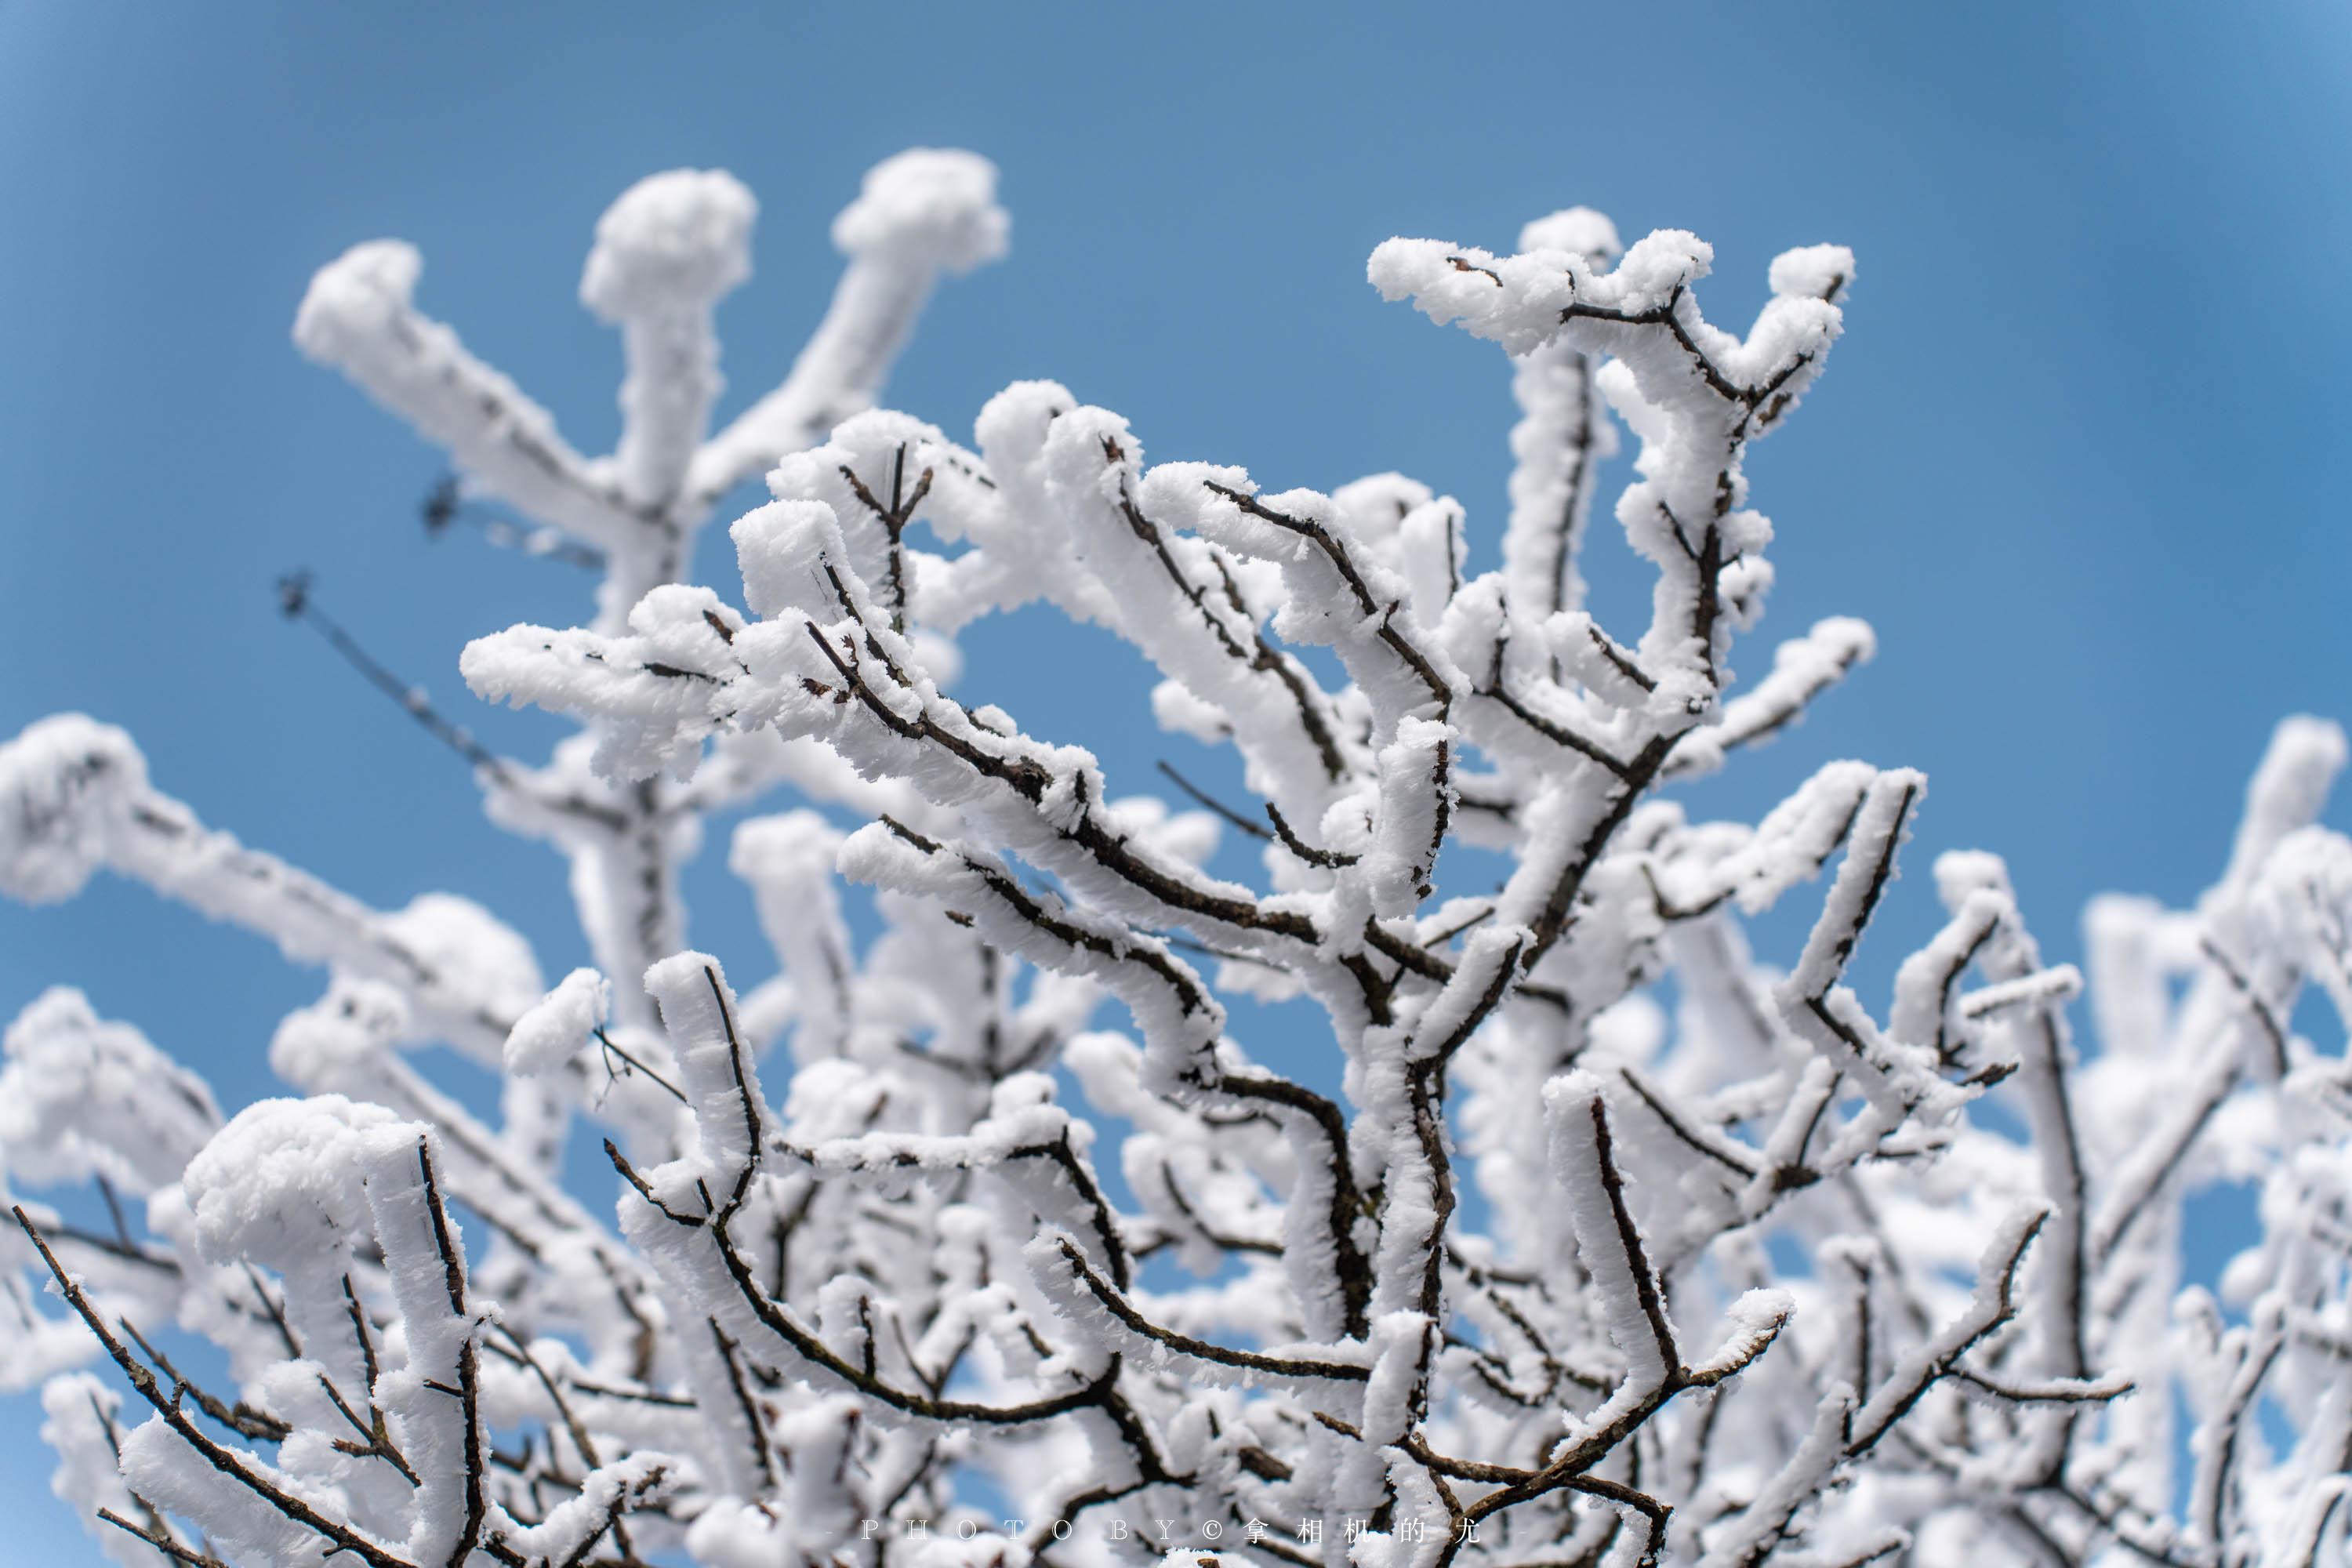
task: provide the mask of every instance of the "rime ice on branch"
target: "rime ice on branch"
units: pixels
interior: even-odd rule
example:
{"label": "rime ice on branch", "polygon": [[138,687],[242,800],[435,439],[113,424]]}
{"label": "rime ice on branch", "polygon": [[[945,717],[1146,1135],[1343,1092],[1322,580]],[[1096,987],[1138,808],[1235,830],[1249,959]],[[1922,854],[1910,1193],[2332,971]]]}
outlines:
{"label": "rime ice on branch", "polygon": [[[598,963],[546,990],[528,948],[478,909],[445,898],[380,914],[215,831],[152,787],[127,738],[79,717],[46,721],[0,752],[0,886],[27,900],[67,897],[99,866],[142,878],[331,971],[328,995],[280,1026],[272,1061],[308,1095],[220,1121],[203,1088],[74,993],[51,992],[9,1031],[0,1136],[17,1182],[98,1181],[146,1200],[146,1235],[80,1229],[27,1204],[10,1252],[8,1376],[44,1386],[59,1485],[126,1560],[543,1564],[1096,1564],[1160,1556],[1403,1568],[1454,1564],[2321,1563],[2343,1559],[2352,1408],[2345,1213],[2352,1079],[2292,1024],[2305,984],[2352,1009],[2352,844],[2315,822],[2346,742],[2317,720],[2281,727],[2221,879],[2192,911],[2111,898],[2089,911],[2087,974],[2044,960],[1998,858],[1948,853],[1933,877],[1948,918],[1874,1010],[1848,977],[1927,795],[1918,773],[1830,761],[1758,823],[1691,821],[1668,791],[1785,731],[1873,650],[1862,622],[1822,621],[1743,684],[1732,661],[1772,582],[1743,463],[1810,391],[1841,328],[1853,258],[1831,246],[1784,254],[1745,338],[1699,313],[1709,247],[1680,231],[1633,243],[1581,208],[1528,226],[1519,255],[1393,239],[1370,258],[1374,286],[1516,355],[1511,513],[1489,575],[1463,507],[1393,473],[1315,492],[1200,461],[1150,465],[1127,421],[1049,383],[1015,384],[981,410],[972,444],[866,404],[929,280],[1002,247],[983,163],[917,153],[881,168],[835,231],[854,259],[826,323],[783,388],[714,438],[711,301],[743,276],[750,200],[724,175],[662,175],[607,215],[582,291],[629,350],[621,450],[594,462],[410,302],[414,253],[365,247],[320,276],[298,335],[450,448],[475,484],[599,555],[608,575],[593,625],[483,637],[460,666],[477,694],[575,715],[584,729],[545,770],[474,757],[498,819],[563,847]],[[1237,751],[1253,804],[1118,795],[1092,753],[949,696],[963,626],[1034,604],[1123,638],[1157,668],[1161,725]],[[739,996],[718,959],[681,946],[671,878],[701,812],[783,781],[819,805],[744,823],[731,847],[782,973]],[[1657,578],[1646,626],[1607,627],[1584,605],[1578,563],[1614,415],[1639,446],[1615,518]],[[1308,997],[1344,1066],[1336,1099],[1263,1063],[1230,1022],[1225,994]],[[2263,1233],[2212,1292],[2182,1285],[2183,1205],[2221,1180],[2262,1179]],[[715,495],[763,468],[773,500],[733,522],[742,604],[671,580]],[[399,1053],[442,1038],[510,1074],[499,1126],[469,1117]],[[137,1330],[173,1320],[228,1350],[234,1394],[197,1390]],[[591,1204],[554,1183],[551,1154],[572,1116],[598,1123],[614,1176]],[[1744,921],[1822,882],[1810,937],[1777,966],[1752,956]],[[1445,849],[1468,841],[1509,857],[1499,889],[1464,893]],[[835,873],[875,889],[880,934],[852,941]],[[1223,826],[1258,842],[1254,874],[1212,860]],[[98,1350],[131,1376],[135,1400],[68,1366]],[[2076,1050],[2067,1008],[2083,993],[2098,1049]]]}
{"label": "rime ice on branch", "polygon": [[[963,272],[1004,253],[1010,220],[993,200],[995,169],[971,153],[915,149],[878,164],[834,226],[834,240],[850,259],[828,310],[782,384],[714,434],[709,420],[722,387],[712,317],[718,300],[749,278],[752,195],[726,173],[681,170],[653,176],[630,188],[602,217],[579,289],[583,305],[621,330],[627,364],[619,447],[609,458],[587,459],[563,440],[549,414],[413,303],[422,260],[397,240],[362,244],[318,274],[297,313],[295,340],[306,355],[339,370],[450,454],[470,489],[509,504],[543,531],[593,550],[603,563],[599,625],[618,631],[641,596],[677,579],[719,497],[870,405],[940,275]],[[549,840],[571,860],[574,892],[600,967],[632,977],[684,942],[675,873],[698,841],[699,817],[796,771],[772,746],[746,746],[698,790],[617,784],[589,769],[587,736],[538,770],[500,763],[481,767],[489,809],[502,826]],[[626,1020],[643,1028],[653,1021],[633,985],[617,999]]]}

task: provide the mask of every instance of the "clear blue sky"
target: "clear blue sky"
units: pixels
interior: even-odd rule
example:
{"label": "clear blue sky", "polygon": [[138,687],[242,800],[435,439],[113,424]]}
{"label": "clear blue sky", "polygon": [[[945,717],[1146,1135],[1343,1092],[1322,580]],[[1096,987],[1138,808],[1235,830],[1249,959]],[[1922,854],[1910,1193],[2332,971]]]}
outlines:
{"label": "clear blue sky", "polygon": [[[601,451],[614,434],[618,344],[573,300],[593,219],[635,177],[677,164],[727,166],[761,198],[755,275],[720,320],[738,402],[781,374],[836,275],[824,230],[868,163],[907,144],[969,145],[997,160],[1016,226],[1011,259],[942,292],[893,384],[891,399],[956,433],[1006,380],[1047,374],[1130,416],[1153,457],[1234,460],[1280,488],[1399,468],[1467,502],[1482,565],[1494,563],[1512,415],[1500,353],[1379,301],[1361,278],[1370,247],[1399,232],[1508,247],[1524,219],[1576,202],[1605,208],[1628,235],[1683,226],[1717,245],[1709,313],[1744,327],[1779,249],[1834,239],[1862,258],[1845,339],[1808,406],[1750,464],[1780,573],[1765,633],[1737,662],[1760,674],[1770,641],[1835,612],[1874,622],[1882,655],[1806,727],[1706,794],[1706,807],[1751,812],[1831,755],[1925,767],[1933,784],[1911,865],[1958,844],[2003,849],[2049,947],[2072,956],[2082,900],[2109,887],[2188,899],[2220,864],[2246,774],[2278,714],[2352,715],[2343,618],[2352,310],[2352,21],[2338,5],[1568,6],[971,5],[483,9],[5,3],[0,5],[0,734],[56,709],[81,709],[135,731],[161,784],[217,823],[387,907],[433,887],[471,894],[527,931],[553,974],[583,957],[552,855],[481,825],[465,773],[270,607],[276,574],[310,565],[330,606],[387,659],[501,742],[535,754],[556,727],[473,705],[454,673],[462,641],[510,622],[584,619],[585,580],[416,526],[436,455],[289,346],[291,312],[312,269],[361,238],[405,237],[427,257],[421,300]],[[262,1057],[272,1024],[320,987],[257,943],[104,880],[64,909],[0,908],[0,1017],[64,981],[209,1073],[232,1106],[273,1089]],[[1143,725],[1101,726],[1144,688],[1140,672],[1027,629],[978,639],[968,697],[1005,697],[1034,727],[1089,742],[1129,782],[1168,746]],[[54,1503],[26,1400],[0,1421],[0,1502],[15,1562],[95,1560]],[[719,841],[694,874],[698,940],[753,977],[767,967]],[[1643,591],[1604,522],[1594,564],[1602,606],[1630,617]],[[1931,921],[1925,878],[1914,875],[1880,956]],[[701,575],[735,591],[717,529]]]}

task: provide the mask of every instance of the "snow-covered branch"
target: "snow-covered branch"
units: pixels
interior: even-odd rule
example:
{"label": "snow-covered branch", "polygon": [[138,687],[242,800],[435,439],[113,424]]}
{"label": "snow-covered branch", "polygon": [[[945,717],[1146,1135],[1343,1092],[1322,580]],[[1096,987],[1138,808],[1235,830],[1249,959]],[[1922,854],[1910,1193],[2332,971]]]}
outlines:
{"label": "snow-covered branch", "polygon": [[[2221,879],[2192,910],[2111,898],[2090,910],[2084,966],[2046,962],[2004,863],[1979,851],[1935,861],[1944,923],[1909,956],[1869,951],[1929,804],[1918,772],[1831,760],[1754,822],[1694,820],[1675,786],[1788,734],[1874,651],[1862,621],[1823,619],[1743,683],[1732,662],[1772,583],[1744,458],[1810,395],[1843,328],[1854,259],[1835,246],[1786,253],[1744,339],[1701,313],[1711,248],[1681,230],[1635,241],[1583,208],[1529,224],[1517,255],[1401,238],[1372,254],[1371,283],[1514,356],[1511,514],[1498,531],[1402,474],[1315,488],[1208,461],[1150,462],[1130,422],[1049,382],[1015,383],[979,410],[969,446],[875,399],[933,284],[1003,251],[991,167],[967,153],[911,152],[879,166],[834,230],[849,268],[786,381],[721,427],[714,303],[748,276],[751,197],[723,174],[656,175],[605,215],[580,291],[626,352],[619,449],[583,458],[543,410],[415,307],[415,253],[378,242],[320,273],[296,335],[449,452],[465,507],[492,496],[604,569],[587,625],[490,630],[460,660],[475,695],[562,712],[582,727],[538,768],[499,756],[404,689],[297,585],[289,605],[474,766],[493,818],[565,854],[592,964],[549,985],[527,944],[473,904],[432,894],[386,914],[227,836],[152,786],[128,736],[77,715],[44,721],[0,749],[0,890],[43,902],[109,869],[268,938],[327,981],[271,1042],[272,1065],[302,1094],[223,1118],[201,1081],[77,992],[47,993],[7,1030],[0,1140],[14,1221],[0,1245],[0,1379],[42,1389],[58,1487],[125,1563],[356,1559],[378,1568],[1111,1564],[1172,1551],[1333,1568],[1559,1564],[2325,1564],[2344,1558],[2352,1445],[2352,1078],[2297,1006],[2307,985],[2352,1017],[2352,843],[2317,823],[2347,745],[2331,723],[2282,725]],[[1149,661],[1161,727],[1236,753],[1240,791],[1224,799],[1163,762],[1173,801],[1013,717],[1019,691],[961,692],[958,633],[1003,613],[1062,616]],[[708,814],[789,784],[801,804],[739,825],[731,848],[777,973],[738,994],[752,931],[687,951],[676,877]],[[1603,625],[1579,565],[1622,426],[1638,448],[1614,517],[1655,580],[1646,625]],[[2219,1182],[2260,1181],[2262,1234],[2210,1290],[2183,1277],[2185,1206]],[[680,582],[695,533],[737,480],[765,472],[771,499],[731,521],[740,594]],[[504,1074],[496,1116],[467,1110],[408,1048],[443,1041]],[[1815,881],[1821,902],[1795,951],[1759,957],[1748,924]],[[564,1142],[584,1121],[605,1155],[593,1193],[565,1184]],[[217,1345],[226,1372],[197,1379],[173,1360],[172,1326]]]}

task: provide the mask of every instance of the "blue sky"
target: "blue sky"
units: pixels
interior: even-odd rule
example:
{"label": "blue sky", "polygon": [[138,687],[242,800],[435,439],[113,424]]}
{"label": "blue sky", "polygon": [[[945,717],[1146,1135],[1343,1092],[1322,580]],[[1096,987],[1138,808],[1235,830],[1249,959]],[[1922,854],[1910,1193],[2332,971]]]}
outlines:
{"label": "blue sky", "polygon": [[[553,857],[481,825],[464,773],[270,607],[273,577],[307,564],[326,603],[380,655],[501,743],[534,754],[557,730],[541,717],[479,711],[454,673],[463,640],[512,622],[584,619],[586,580],[416,526],[436,455],[290,348],[292,310],[311,270],[358,239],[399,235],[426,255],[421,300],[601,451],[614,434],[618,344],[573,299],[593,220],[631,180],[677,164],[727,166],[761,196],[755,279],[721,310],[733,408],[780,375],[836,276],[824,226],[870,162],[908,144],[968,145],[998,161],[1015,227],[1010,259],[942,291],[893,384],[891,400],[957,433],[1005,381],[1046,374],[1129,416],[1152,456],[1237,461],[1278,488],[1402,468],[1468,504],[1479,566],[1494,563],[1512,414],[1500,353],[1379,300],[1361,278],[1370,247],[1396,232],[1508,247],[1524,219],[1576,202],[1606,209],[1626,233],[1689,226],[1717,247],[1709,314],[1744,327],[1778,250],[1832,239],[1861,257],[1845,338],[1804,412],[1752,458],[1756,502],[1776,520],[1780,587],[1742,668],[1769,668],[1769,642],[1835,612],[1873,621],[1882,654],[1805,727],[1702,795],[1706,808],[1751,813],[1832,755],[1925,767],[1932,788],[1910,864],[1960,844],[2003,849],[2049,949],[2071,957],[2081,901],[2107,887],[2189,899],[2220,865],[2247,773],[2279,714],[2352,715],[2343,628],[2346,365],[2352,358],[2352,21],[2335,5],[1567,6],[985,6],[449,9],[0,4],[0,734],[57,709],[81,709],[134,731],[159,783],[214,821],[386,907],[436,887],[479,898],[530,934],[551,974],[583,957]],[[261,1057],[275,1020],[319,989],[261,945],[105,880],[63,909],[0,908],[0,1016],[63,981],[209,1073],[230,1105],[273,1089]],[[1036,729],[1091,743],[1132,786],[1171,743],[1130,721],[1142,672],[1030,622],[975,637],[968,697],[1003,699]],[[91,1549],[45,1492],[26,1401],[0,1426],[0,1501],[26,1562],[81,1562]],[[754,978],[767,964],[715,842],[694,875],[698,939]],[[1646,592],[1604,521],[1591,560],[1601,609],[1630,620]],[[1882,963],[1933,920],[1916,874],[1877,945]],[[717,529],[699,574],[733,595]]]}

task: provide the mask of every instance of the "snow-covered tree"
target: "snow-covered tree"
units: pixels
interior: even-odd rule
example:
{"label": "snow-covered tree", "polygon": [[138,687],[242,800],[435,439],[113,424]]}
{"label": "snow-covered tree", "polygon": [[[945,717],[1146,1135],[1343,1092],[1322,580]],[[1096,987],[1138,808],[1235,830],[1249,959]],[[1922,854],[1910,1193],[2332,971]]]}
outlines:
{"label": "snow-covered tree", "polygon": [[[713,301],[746,274],[750,196],[723,174],[657,175],[598,226],[583,301],[624,330],[629,368],[619,449],[591,460],[413,301],[414,251],[362,246],[319,275],[296,338],[447,449],[465,488],[528,520],[494,531],[602,565],[593,624],[513,627],[469,646],[462,669],[478,694],[577,719],[542,766],[495,755],[436,712],[416,714],[467,755],[493,817],[550,841],[596,962],[548,988],[527,943],[475,904],[440,894],[391,914],[216,831],[152,784],[130,739],[80,716],[45,720],[0,749],[0,889],[30,900],[68,898],[102,867],[273,939],[328,988],[277,1030],[271,1062],[304,1095],[222,1116],[204,1083],[76,992],[52,991],[8,1028],[0,1159],[22,1189],[95,1184],[115,1216],[93,1228],[26,1199],[1,1247],[0,1379],[39,1386],[60,1492],[121,1563],[1075,1566],[1176,1553],[1395,1568],[1491,1563],[2337,1564],[2352,1514],[2352,1076],[2291,1023],[2307,986],[2352,1016],[2352,842],[2315,824],[2346,742],[2333,724],[2290,720],[2260,763],[2231,856],[2189,910],[2105,898],[2088,911],[2088,982],[2043,960],[2000,861],[1966,853],[1934,867],[1948,919],[1874,1010],[1846,983],[1926,783],[1916,772],[1831,761],[1757,824],[1689,820],[1680,784],[1779,735],[1873,649],[1861,623],[1827,620],[1779,647],[1761,679],[1734,681],[1772,580],[1742,463],[1822,374],[1855,270],[1833,246],[1770,266],[1771,300],[1744,340],[1706,323],[1709,247],[1677,230],[1622,248],[1610,224],[1581,208],[1531,225],[1517,255],[1394,239],[1372,256],[1385,296],[1502,345],[1522,415],[1500,570],[1468,576],[1464,509],[1412,479],[1272,490],[1240,468],[1156,465],[1118,416],[1044,382],[1007,387],[980,412],[972,445],[873,406],[885,369],[940,273],[1003,248],[992,169],[967,153],[919,152],[883,163],[835,226],[851,261],[829,315],[781,388],[714,436]],[[1254,805],[1118,794],[1089,752],[1025,732],[1015,690],[948,696],[962,626],[1034,603],[1132,644],[1162,675],[1160,724],[1238,752]],[[750,883],[782,973],[739,995],[716,959],[683,947],[677,868],[707,812],[788,785],[806,804],[736,832],[729,865]],[[1638,635],[1587,610],[1578,552],[1619,422],[1638,444],[1614,512],[1655,592]],[[2183,1204],[2218,1181],[2260,1181],[2262,1233],[2211,1291],[2183,1282]],[[697,530],[726,490],[763,470],[774,500],[733,521],[742,606],[683,584]],[[421,1072],[410,1047],[441,1041],[504,1070],[497,1123],[478,1119]],[[1822,881],[1810,938],[1777,966],[1752,952],[1742,922]],[[605,1189],[567,1190],[557,1158],[577,1120],[604,1138]],[[227,1386],[199,1385],[156,1342],[165,1326],[225,1353]],[[1338,1096],[1263,1058],[1332,1051]],[[855,940],[836,876],[875,889],[868,940]],[[2079,993],[2097,1049],[2077,1051],[2068,1008]]]}

